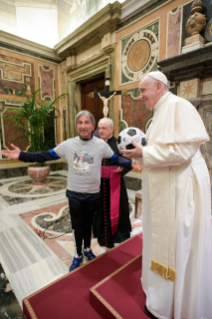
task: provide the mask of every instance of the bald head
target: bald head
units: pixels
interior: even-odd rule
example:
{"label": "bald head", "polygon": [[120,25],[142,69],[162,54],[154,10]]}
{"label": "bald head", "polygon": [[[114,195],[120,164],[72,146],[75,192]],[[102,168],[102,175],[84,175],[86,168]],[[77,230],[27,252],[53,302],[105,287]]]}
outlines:
{"label": "bald head", "polygon": [[98,125],[98,129],[100,138],[101,138],[106,141],[110,138],[113,134],[114,127],[113,120],[108,118],[103,118],[99,120]]}

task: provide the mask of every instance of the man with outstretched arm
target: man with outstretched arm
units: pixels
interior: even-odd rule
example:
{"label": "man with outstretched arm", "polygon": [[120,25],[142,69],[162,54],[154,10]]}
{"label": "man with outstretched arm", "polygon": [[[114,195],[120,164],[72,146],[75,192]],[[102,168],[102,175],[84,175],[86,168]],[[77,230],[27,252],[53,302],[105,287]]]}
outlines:
{"label": "man with outstretched arm", "polygon": [[[92,260],[95,256],[90,248],[91,243],[92,227],[94,214],[97,210],[100,194],[101,163],[103,158],[110,159],[116,165],[131,168],[139,168],[137,164],[123,157],[118,157],[104,141],[91,135],[95,128],[95,120],[92,114],[87,111],[81,111],[76,115],[75,122],[77,131],[79,136],[66,140],[48,152],[43,151],[34,153],[28,152],[22,152],[18,147],[11,145],[14,150],[8,151],[5,150],[1,152],[3,156],[27,162],[42,162],[59,159],[61,157],[66,157],[68,164],[68,181],[66,194],[69,201],[69,207],[76,252],[70,270],[71,271],[79,267],[83,261],[83,255],[88,261]],[[82,253],[82,244],[84,240],[84,247]]]}

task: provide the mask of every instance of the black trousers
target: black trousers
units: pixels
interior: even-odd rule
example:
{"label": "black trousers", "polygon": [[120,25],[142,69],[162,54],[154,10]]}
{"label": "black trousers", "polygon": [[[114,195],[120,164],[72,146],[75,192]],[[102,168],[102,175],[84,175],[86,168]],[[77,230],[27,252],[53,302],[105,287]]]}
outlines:
{"label": "black trousers", "polygon": [[69,199],[69,209],[71,220],[72,225],[72,229],[74,230],[73,234],[75,239],[76,251],[79,256],[82,254],[82,249],[83,239],[84,241],[84,248],[89,248],[91,244],[92,227],[94,218],[94,214],[96,213],[98,207],[99,201],[100,200],[86,201],[81,201],[73,200]]}

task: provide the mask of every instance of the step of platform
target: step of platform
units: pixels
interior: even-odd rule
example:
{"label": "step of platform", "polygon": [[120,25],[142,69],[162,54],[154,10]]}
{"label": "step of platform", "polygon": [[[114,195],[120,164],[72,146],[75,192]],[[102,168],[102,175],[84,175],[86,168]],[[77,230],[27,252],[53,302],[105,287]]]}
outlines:
{"label": "step of platform", "polygon": [[144,309],[146,298],[141,285],[141,265],[142,259],[141,254],[134,258],[90,289],[90,303],[103,319],[122,319],[120,318],[129,319],[148,319],[149,317],[144,313]]}
{"label": "step of platform", "polygon": [[55,319],[61,318],[66,319],[74,318],[81,319],[100,319],[101,315],[96,311],[90,303],[90,289],[105,278],[129,262],[135,257],[141,254],[142,248],[142,234],[140,233],[107,252],[99,256],[92,261],[82,266],[78,269],[66,275],[23,300],[23,312],[26,319],[30,319],[34,318],[41,319],[47,319],[46,314],[48,314],[48,318]]}

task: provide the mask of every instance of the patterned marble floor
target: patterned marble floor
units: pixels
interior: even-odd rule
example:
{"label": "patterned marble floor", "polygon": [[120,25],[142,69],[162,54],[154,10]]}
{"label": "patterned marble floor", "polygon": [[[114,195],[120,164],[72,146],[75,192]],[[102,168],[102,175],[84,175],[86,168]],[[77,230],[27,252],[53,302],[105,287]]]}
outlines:
{"label": "patterned marble floor", "polygon": [[[31,181],[27,176],[0,180],[0,287],[0,318],[15,319],[22,318],[22,299],[46,285],[67,273],[74,255],[74,246],[70,220],[68,210],[68,203],[65,195],[67,171],[58,171],[52,172],[46,181],[45,185],[33,185]],[[135,187],[132,185],[132,189],[128,189],[128,194],[131,212],[130,216],[133,229],[131,235],[134,235],[142,230],[141,209],[139,206],[138,219],[134,219],[134,209]],[[92,249],[97,256],[107,249],[98,245],[97,241],[94,237],[92,240]],[[139,181],[140,176],[130,172],[128,175],[128,183],[129,185],[131,178],[134,184],[136,177]]]}

